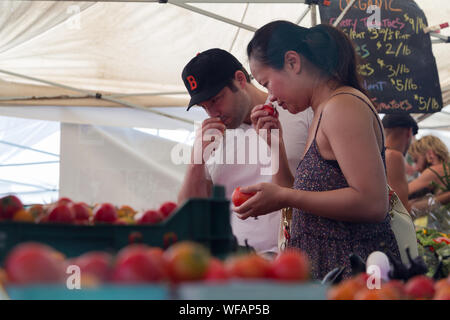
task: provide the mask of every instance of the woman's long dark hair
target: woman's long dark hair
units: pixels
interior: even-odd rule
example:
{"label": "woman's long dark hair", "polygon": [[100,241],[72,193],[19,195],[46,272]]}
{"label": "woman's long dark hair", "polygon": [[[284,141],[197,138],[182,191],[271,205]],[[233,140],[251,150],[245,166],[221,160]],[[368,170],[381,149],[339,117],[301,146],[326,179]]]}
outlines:
{"label": "woman's long dark hair", "polygon": [[336,81],[342,85],[350,86],[359,90],[368,96],[367,92],[361,83],[361,80],[357,71],[357,61],[354,47],[350,39],[341,31],[334,27],[324,24],[320,24],[311,28],[305,28],[287,21],[275,21],[265,25],[257,30],[247,47],[247,54],[249,58],[254,58],[264,64],[278,70],[282,69],[284,65],[285,53],[288,51],[295,51],[304,57],[323,73]]}

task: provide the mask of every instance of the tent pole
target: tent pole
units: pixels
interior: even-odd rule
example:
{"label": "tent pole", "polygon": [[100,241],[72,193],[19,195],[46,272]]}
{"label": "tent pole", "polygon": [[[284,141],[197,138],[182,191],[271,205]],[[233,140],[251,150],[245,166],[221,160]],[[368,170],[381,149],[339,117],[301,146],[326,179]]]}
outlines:
{"label": "tent pole", "polygon": [[85,90],[64,85],[49,81],[41,79],[23,75],[0,69],[0,73],[3,73],[30,80],[47,84],[52,86],[83,93],[89,97],[97,99],[101,99],[112,102],[132,108],[144,110],[150,112],[176,120],[184,122],[193,125],[194,121],[189,120],[179,117],[171,115],[166,114],[158,111],[135,104],[107,96],[103,96],[103,95],[99,93],[95,93],[95,94]]}
{"label": "tent pole", "polygon": [[217,20],[245,29],[254,33],[257,29],[253,27],[247,25],[221,16],[199,8],[183,3],[175,3],[169,2],[173,5],[198,13]]}
{"label": "tent pole", "polygon": [[[161,4],[170,3],[174,4],[185,3],[305,3],[307,0],[58,0],[56,1],[84,2],[91,2],[108,3],[110,2],[115,3],[119,2],[124,3],[130,2],[141,3],[163,3]],[[25,1],[23,0],[10,0],[13,1]],[[56,0],[42,0],[45,1],[54,1]]]}
{"label": "tent pole", "polygon": [[49,164],[53,164],[60,163],[60,161],[46,161],[42,162],[38,162],[24,163],[20,163],[4,164],[0,164],[0,167],[10,167],[21,166],[36,165]]}
{"label": "tent pole", "polygon": [[438,33],[432,32],[430,32],[430,36],[437,38],[439,39],[432,41],[435,43],[450,43],[450,37],[448,36],[443,35]]}
{"label": "tent pole", "polygon": [[[233,48],[238,36],[241,29],[239,27],[235,34],[234,38],[230,47],[229,52],[231,52]],[[243,22],[246,16],[249,5],[249,3],[247,3],[243,14],[241,19],[240,23],[244,23]]]}
{"label": "tent pole", "polygon": [[418,129],[425,129],[434,130],[445,129],[449,129],[450,127],[450,125],[445,125],[441,126],[435,126],[421,127]]}
{"label": "tent pole", "polygon": [[311,4],[310,6],[311,12],[311,26],[313,27],[317,25],[317,6],[315,4]]}
{"label": "tent pole", "polygon": [[58,95],[56,96],[24,96],[6,97],[2,97],[0,98],[0,102],[4,101],[6,102],[10,101],[14,101],[37,100],[44,100],[65,99],[82,99],[91,98],[91,96],[89,95]]}
{"label": "tent pole", "polygon": [[138,93],[124,94],[120,94],[106,95],[109,97],[118,98],[122,97],[141,96],[155,96],[174,95],[183,95],[187,94],[187,92],[175,91],[173,92],[164,92],[146,93]]}
{"label": "tent pole", "polygon": [[344,17],[347,12],[348,12],[355,2],[357,0],[351,0],[351,1],[341,13],[334,23],[333,24],[334,27],[336,27],[341,21]]}
{"label": "tent pole", "polygon": [[[57,95],[55,96],[26,96],[4,97],[0,97],[0,102],[4,101],[6,102],[20,100],[18,101],[33,100],[43,100],[66,99],[84,99],[91,98],[91,95]],[[109,97],[116,98],[136,96],[154,96],[177,95],[185,95],[187,92],[181,92],[167,92],[145,93],[119,94],[107,95],[103,96]]]}
{"label": "tent pole", "polygon": [[57,154],[52,153],[36,149],[22,145],[17,144],[1,140],[0,139],[0,144],[3,144],[15,147],[32,151],[45,154],[47,155],[54,156],[59,158],[60,156]]}
{"label": "tent pole", "polygon": [[309,5],[304,11],[297,21],[296,20],[296,24],[300,24],[301,22],[309,12],[311,9],[311,5]]}
{"label": "tent pole", "polygon": [[19,185],[32,187],[44,190],[45,191],[53,191],[55,190],[51,189],[41,186],[33,184],[31,184],[20,182],[8,180],[2,179],[0,179],[0,182],[5,183],[10,183]]}

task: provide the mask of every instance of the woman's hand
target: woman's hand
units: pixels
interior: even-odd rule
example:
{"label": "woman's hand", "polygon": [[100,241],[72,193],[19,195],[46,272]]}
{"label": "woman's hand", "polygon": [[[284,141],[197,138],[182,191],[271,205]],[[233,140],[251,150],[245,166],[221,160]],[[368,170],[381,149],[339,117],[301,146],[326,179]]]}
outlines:
{"label": "woman's hand", "polygon": [[[259,135],[266,139],[268,145],[271,146],[271,134],[273,129],[278,129],[278,141],[282,140],[282,130],[281,125],[278,119],[278,111],[272,107],[268,107],[268,105],[257,105],[252,109],[251,114],[251,118],[252,124],[256,131]],[[264,134],[264,129],[267,134]]]}
{"label": "woman's hand", "polygon": [[237,213],[239,218],[243,220],[247,219],[249,217],[254,217],[274,212],[287,206],[284,202],[285,188],[284,188],[272,183],[260,183],[247,187],[243,187],[239,190],[244,193],[250,193],[255,192],[257,193],[240,206],[236,207],[233,206],[232,210]]}

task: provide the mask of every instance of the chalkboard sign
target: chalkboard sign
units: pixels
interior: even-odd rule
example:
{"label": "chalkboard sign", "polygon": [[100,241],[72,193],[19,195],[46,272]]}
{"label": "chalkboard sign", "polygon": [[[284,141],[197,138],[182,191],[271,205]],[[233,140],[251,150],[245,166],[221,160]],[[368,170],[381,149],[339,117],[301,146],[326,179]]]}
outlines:
{"label": "chalkboard sign", "polygon": [[[427,21],[423,12],[413,0],[357,0],[338,25],[354,42],[357,53],[360,57],[358,72],[363,77],[363,83],[376,104],[380,113],[431,113],[440,111],[442,107],[442,96],[435,59],[432,52],[430,35],[424,33],[423,29],[427,26]],[[320,14],[322,23],[333,24],[351,0],[331,0],[329,6],[320,6]]]}

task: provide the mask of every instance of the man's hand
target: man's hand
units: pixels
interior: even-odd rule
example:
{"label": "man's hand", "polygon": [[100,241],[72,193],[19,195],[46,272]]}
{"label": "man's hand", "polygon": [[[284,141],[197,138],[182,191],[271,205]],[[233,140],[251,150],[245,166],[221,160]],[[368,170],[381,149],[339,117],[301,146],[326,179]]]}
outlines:
{"label": "man's hand", "polygon": [[209,151],[208,147],[212,142],[217,143],[217,139],[223,136],[226,129],[226,126],[221,122],[220,118],[210,118],[203,121],[201,128],[197,129],[196,136],[194,143],[194,147],[191,158],[192,158],[192,163],[199,164],[203,164],[207,161],[211,154],[211,152],[204,152]]}

